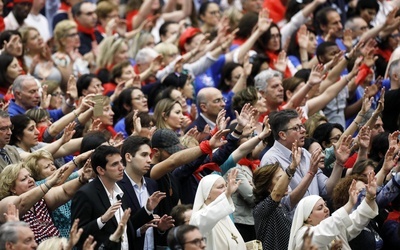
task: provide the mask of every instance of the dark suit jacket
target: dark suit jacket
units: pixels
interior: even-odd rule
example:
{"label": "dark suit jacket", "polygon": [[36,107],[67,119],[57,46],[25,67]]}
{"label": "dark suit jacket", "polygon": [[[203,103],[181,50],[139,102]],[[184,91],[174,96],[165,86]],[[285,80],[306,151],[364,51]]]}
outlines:
{"label": "dark suit jacket", "polygon": [[[100,230],[97,224],[97,219],[104,214],[111,205],[107,196],[107,194],[101,182],[97,177],[93,181],[83,186],[75,195],[72,200],[71,209],[71,216],[72,222],[77,218],[79,218],[79,228],[83,228],[84,231],[77,245],[77,249],[82,249],[83,244],[88,235],[92,235],[97,242],[96,249],[103,243],[107,243],[109,236],[117,229],[117,221],[115,216],[105,224],[103,228]],[[147,223],[149,217],[146,211],[143,209],[135,213],[131,212],[131,217],[127,225],[127,232],[129,245],[129,249],[134,249],[134,240],[135,236],[134,227],[140,225]],[[122,207],[124,210],[129,206],[122,200]],[[132,222],[135,222],[133,226]]]}
{"label": "dark suit jacket", "polygon": [[[144,208],[140,206],[138,199],[131,183],[125,172],[122,180],[118,182],[118,184],[124,192],[123,201],[128,206],[131,208],[131,213],[134,214],[144,209]],[[152,179],[145,177],[144,176],[145,179],[149,196],[153,194],[154,192],[158,190],[158,187],[157,182]],[[144,236],[141,237],[136,239],[134,243],[135,245],[135,249],[143,249],[144,245]],[[136,231],[141,225],[138,227],[134,227],[135,233],[136,235]],[[152,220],[153,216],[151,214],[151,219],[149,216],[149,220],[146,223]],[[154,230],[154,236],[156,236],[156,231],[158,230]]]}
{"label": "dark suit jacket", "polygon": [[185,133],[192,128],[196,126],[197,126],[197,130],[200,132],[203,132],[204,128],[207,124],[207,123],[202,116],[199,115],[187,128],[185,131]]}
{"label": "dark suit jacket", "polygon": [[[21,160],[20,156],[17,150],[14,146],[6,145],[4,148],[7,153],[7,154],[11,160],[13,164],[19,163]],[[1,156],[0,159],[0,173],[8,164],[8,163],[4,161],[4,160]]]}

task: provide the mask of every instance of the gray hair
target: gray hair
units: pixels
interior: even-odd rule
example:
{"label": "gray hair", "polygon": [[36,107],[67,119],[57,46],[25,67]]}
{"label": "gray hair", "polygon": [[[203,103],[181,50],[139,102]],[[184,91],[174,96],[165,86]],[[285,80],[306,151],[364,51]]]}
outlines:
{"label": "gray hair", "polygon": [[398,72],[399,67],[400,63],[400,59],[398,59],[393,61],[392,61],[389,66],[388,73],[390,79],[393,80],[391,79],[393,75],[393,74]]}
{"label": "gray hair", "polygon": [[10,116],[8,112],[3,110],[0,110],[0,118],[9,118]]}
{"label": "gray hair", "polygon": [[141,64],[148,63],[152,60],[158,56],[158,54],[155,50],[151,48],[146,47],[140,50],[139,50],[136,56],[135,60],[137,64]]}
{"label": "gray hair", "polygon": [[12,90],[14,95],[15,95],[15,91],[20,91],[22,90],[23,82],[26,81],[30,80],[34,80],[36,79],[32,76],[28,75],[20,75],[14,80]]}
{"label": "gray hair", "polygon": [[256,75],[254,79],[254,84],[255,88],[259,91],[266,91],[268,85],[268,81],[274,77],[280,77],[278,78],[282,79],[282,74],[278,71],[272,69],[268,69],[266,70],[265,70]]}
{"label": "gray hair", "polygon": [[0,250],[5,250],[6,248],[6,243],[9,242],[16,243],[18,240],[19,235],[18,234],[18,230],[16,230],[20,227],[30,227],[27,223],[19,221],[14,221],[10,222],[7,222],[0,226]]}

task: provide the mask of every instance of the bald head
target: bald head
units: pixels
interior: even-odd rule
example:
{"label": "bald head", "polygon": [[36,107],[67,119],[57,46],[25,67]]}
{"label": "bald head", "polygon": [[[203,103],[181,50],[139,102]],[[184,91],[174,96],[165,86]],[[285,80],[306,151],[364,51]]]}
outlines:
{"label": "bald head", "polygon": [[197,105],[200,110],[201,113],[209,119],[215,122],[218,115],[219,111],[225,108],[225,100],[222,95],[221,91],[215,88],[211,87],[201,89],[198,93],[197,98]]}

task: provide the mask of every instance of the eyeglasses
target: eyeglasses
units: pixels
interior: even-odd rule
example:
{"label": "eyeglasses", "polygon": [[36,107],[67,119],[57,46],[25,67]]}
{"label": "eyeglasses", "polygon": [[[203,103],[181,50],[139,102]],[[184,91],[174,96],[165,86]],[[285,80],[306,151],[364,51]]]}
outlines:
{"label": "eyeglasses", "polygon": [[203,242],[206,243],[206,237],[201,237],[203,238],[197,238],[193,240],[183,243],[186,244],[193,244],[197,246],[197,247],[201,247],[201,243]]}
{"label": "eyeglasses", "polygon": [[218,98],[211,101],[216,104],[219,103],[223,102],[226,103],[227,101],[227,99],[222,97],[223,98]]}
{"label": "eyeglasses", "polygon": [[51,94],[51,96],[56,97],[63,96],[63,93],[61,92],[55,92]]}
{"label": "eyeglasses", "polygon": [[400,33],[396,33],[398,34],[393,34],[389,36],[392,38],[396,38],[400,37]]}
{"label": "eyeglasses", "polygon": [[81,13],[82,15],[91,16],[97,13],[95,11],[91,11],[89,12],[83,12]]}
{"label": "eyeglasses", "polygon": [[72,33],[70,34],[66,34],[66,37],[75,37],[79,35],[78,33]]}
{"label": "eyeglasses", "polygon": [[8,126],[0,127],[0,131],[3,132],[8,132],[8,130],[13,130],[14,129],[14,125],[12,125]]}
{"label": "eyeglasses", "polygon": [[139,95],[139,96],[132,98],[132,99],[136,100],[140,100],[147,99],[147,95]]}
{"label": "eyeglasses", "polygon": [[283,131],[294,130],[292,131],[300,132],[301,130],[305,130],[305,126],[302,124],[298,124],[296,125],[293,127],[292,127],[282,130]]}

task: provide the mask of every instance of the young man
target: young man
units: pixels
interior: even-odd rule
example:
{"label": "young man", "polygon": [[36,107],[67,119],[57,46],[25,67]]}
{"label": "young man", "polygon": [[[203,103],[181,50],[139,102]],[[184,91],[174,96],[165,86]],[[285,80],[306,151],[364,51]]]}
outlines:
{"label": "young man", "polygon": [[169,232],[168,237],[168,245],[170,249],[194,250],[205,249],[206,247],[206,238],[202,236],[200,231],[197,226],[189,225],[182,225],[175,228]]}

